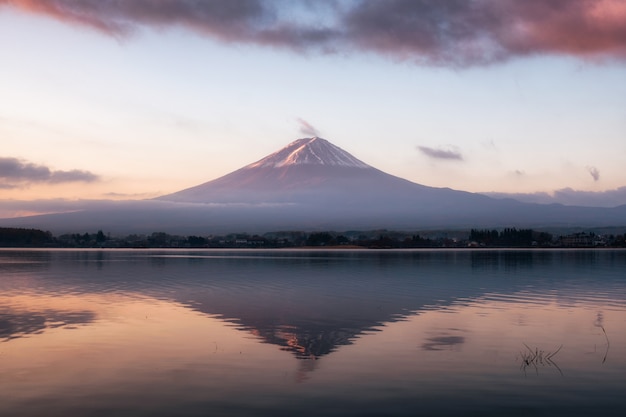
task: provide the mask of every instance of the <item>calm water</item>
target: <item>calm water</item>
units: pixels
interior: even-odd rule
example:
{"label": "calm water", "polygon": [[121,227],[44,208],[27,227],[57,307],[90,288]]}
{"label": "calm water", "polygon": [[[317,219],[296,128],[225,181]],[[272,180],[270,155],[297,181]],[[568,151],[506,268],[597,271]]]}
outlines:
{"label": "calm water", "polygon": [[542,415],[557,416],[622,415],[626,410],[626,251],[194,251],[0,250],[0,416],[289,416]]}

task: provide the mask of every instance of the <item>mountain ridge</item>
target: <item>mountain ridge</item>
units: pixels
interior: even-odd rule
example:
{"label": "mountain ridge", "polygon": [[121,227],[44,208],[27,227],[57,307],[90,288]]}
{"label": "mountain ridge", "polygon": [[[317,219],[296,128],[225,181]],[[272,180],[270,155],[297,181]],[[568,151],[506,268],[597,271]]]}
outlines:
{"label": "mountain ridge", "polygon": [[347,197],[352,196],[354,200],[369,201],[374,194],[386,198],[396,198],[415,192],[425,192],[429,190],[448,190],[460,193],[466,192],[440,188],[428,187],[384,172],[363,162],[346,151],[319,137],[297,139],[283,148],[257,161],[218,178],[180,191],[155,198],[155,200],[191,203],[243,203],[310,202],[316,200],[331,200],[339,197],[345,204],[350,204]]}

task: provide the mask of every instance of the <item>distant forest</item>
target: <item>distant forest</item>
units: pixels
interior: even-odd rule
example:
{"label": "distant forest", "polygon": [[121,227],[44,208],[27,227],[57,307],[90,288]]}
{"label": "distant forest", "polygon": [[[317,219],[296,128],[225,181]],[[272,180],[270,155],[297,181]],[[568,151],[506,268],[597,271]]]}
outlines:
{"label": "distant forest", "polygon": [[500,230],[484,230],[472,229],[468,232],[433,232],[415,233],[381,230],[336,232],[330,231],[309,233],[296,231],[266,233],[262,235],[232,234],[217,236],[181,236],[158,232],[147,235],[130,234],[124,237],[112,237],[100,230],[95,233],[53,235],[49,232],[35,229],[7,228],[0,228],[0,247],[53,248],[290,248],[307,247],[395,249],[408,248],[472,248],[489,247],[493,248],[574,247],[626,247],[626,234],[598,234],[591,232],[582,232],[554,237],[551,233],[525,229],[507,228]]}

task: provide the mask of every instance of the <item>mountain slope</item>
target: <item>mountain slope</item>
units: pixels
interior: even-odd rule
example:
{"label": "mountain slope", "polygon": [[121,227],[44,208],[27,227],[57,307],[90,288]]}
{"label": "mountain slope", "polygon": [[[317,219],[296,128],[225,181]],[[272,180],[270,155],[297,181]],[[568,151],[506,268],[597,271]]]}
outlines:
{"label": "mountain slope", "polygon": [[212,181],[171,194],[160,197],[156,200],[166,201],[204,203],[260,203],[297,202],[322,190],[331,191],[330,186],[342,188],[346,186],[346,182],[353,182],[365,176],[369,177],[376,170],[339,148],[320,138],[308,138],[294,141],[282,149],[258,161]]}
{"label": "mountain slope", "polygon": [[156,200],[191,203],[239,203],[256,204],[297,203],[333,203],[350,206],[363,203],[391,205],[401,203],[418,203],[417,199],[441,199],[470,198],[479,201],[488,201],[487,197],[469,193],[423,186],[385,173],[366,164],[340,148],[321,138],[314,137],[296,140],[277,152],[224,176],[209,182],[158,198]]}

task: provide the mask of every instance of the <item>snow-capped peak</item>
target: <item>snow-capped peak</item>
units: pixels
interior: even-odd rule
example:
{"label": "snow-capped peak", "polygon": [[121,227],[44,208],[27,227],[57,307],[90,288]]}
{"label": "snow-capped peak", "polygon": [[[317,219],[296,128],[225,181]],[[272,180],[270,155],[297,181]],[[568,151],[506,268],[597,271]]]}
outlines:
{"label": "snow-capped peak", "polygon": [[299,139],[291,143],[282,149],[246,167],[251,168],[271,167],[278,168],[293,165],[322,165],[361,168],[371,168],[370,166],[361,161],[342,149],[319,137],[306,138]]}

